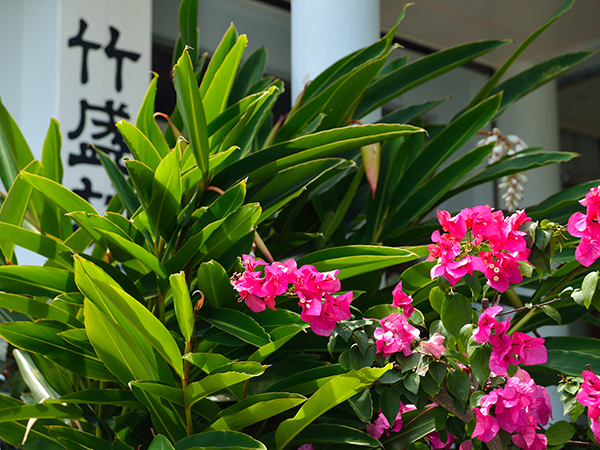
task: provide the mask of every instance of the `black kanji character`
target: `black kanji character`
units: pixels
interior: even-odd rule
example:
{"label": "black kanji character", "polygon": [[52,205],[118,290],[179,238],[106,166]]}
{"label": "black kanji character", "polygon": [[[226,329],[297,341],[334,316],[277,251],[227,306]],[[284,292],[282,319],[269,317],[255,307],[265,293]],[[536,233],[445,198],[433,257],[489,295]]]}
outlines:
{"label": "black kanji character", "polygon": [[93,42],[83,40],[83,35],[87,27],[87,23],[82,19],[80,19],[80,26],[79,33],[75,36],[69,39],[68,44],[69,47],[82,46],[82,59],[81,80],[82,84],[86,84],[88,80],[88,69],[87,65],[88,53],[89,50],[96,50],[102,47],[101,45]]}
{"label": "black kanji character", "polygon": [[72,191],[84,199],[89,202],[90,198],[101,198],[104,196],[100,193],[92,191],[92,184],[90,180],[86,177],[82,177],[81,180],[85,188],[81,189],[73,189]]}
{"label": "black kanji character", "polygon": [[105,49],[106,55],[110,58],[116,58],[116,90],[120,93],[122,86],[122,64],[124,58],[128,58],[135,62],[138,60],[141,54],[123,50],[117,50],[116,45],[120,32],[115,28],[111,26],[110,28],[111,36],[111,40],[109,44]]}

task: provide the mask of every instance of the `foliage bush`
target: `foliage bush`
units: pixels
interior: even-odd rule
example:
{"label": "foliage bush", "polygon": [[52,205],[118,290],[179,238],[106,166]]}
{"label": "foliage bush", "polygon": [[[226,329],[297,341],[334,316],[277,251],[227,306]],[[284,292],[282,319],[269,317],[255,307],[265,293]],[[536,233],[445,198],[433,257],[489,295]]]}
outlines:
{"label": "foliage bush", "polygon": [[[441,228],[429,215],[442,202],[467,189],[495,179],[572,158],[575,154],[532,149],[483,165],[495,144],[484,144],[453,160],[457,151],[515,101],[591,55],[588,51],[554,57],[500,83],[501,76],[529,43],[572,6],[569,0],[522,44],[473,99],[450,123],[425,131],[419,117],[441,102],[433,99],[396,110],[372,125],[356,123],[366,114],[415,87],[509,42],[501,39],[462,44],[409,62],[404,58],[388,61],[396,26],[379,41],[340,60],[312,81],[286,117],[274,123],[270,112],[284,88],[282,81],[263,76],[267,51],[259,48],[240,65],[247,38],[230,26],[210,60],[198,54],[197,1],[183,0],[180,9],[181,32],[174,56],[174,82],[178,103],[164,134],[155,122],[156,75],[149,87],[135,124],[121,121],[117,125],[134,158],[124,161],[129,175],[126,179],[111,159],[96,150],[117,192],[104,215],[62,185],[59,124],[52,120],[40,162],[36,160],[6,109],[0,105],[1,180],[9,189],[0,210],[0,304],[6,321],[0,325],[0,335],[15,348],[13,368],[0,397],[0,438],[11,445],[31,449],[106,449],[279,448],[308,444],[324,447],[441,448],[456,443],[494,448],[510,445],[511,435],[497,403],[494,418],[488,403],[512,383],[530,389],[518,399],[546,406],[543,384],[554,384],[561,373],[565,409],[575,421],[587,400],[576,402],[586,363],[598,366],[596,339],[571,338],[568,352],[560,339],[546,338],[544,345],[524,333],[555,321],[565,324],[581,317],[594,321],[587,308],[597,305],[597,271],[587,272],[575,259],[575,239],[564,241],[566,221],[582,198],[598,181],[564,191],[528,210],[505,219],[501,212],[492,213],[524,257],[505,264],[511,287],[496,285],[483,266],[453,269],[458,253],[443,263],[445,247],[426,247],[432,232]],[[591,440],[584,427],[561,421],[538,433],[548,414],[523,406],[528,424],[511,438],[520,448],[560,447],[575,440]],[[514,250],[498,246],[489,232],[482,241],[473,227],[472,234],[436,239],[458,245],[460,256],[500,265]],[[24,247],[48,259],[42,267],[18,265],[14,246]],[[499,320],[498,302],[513,305],[512,328]],[[475,209],[456,217],[437,213],[446,233]],[[595,375],[588,371],[584,392],[589,392]],[[529,288],[520,298],[512,288],[517,284]],[[499,355],[500,342],[510,342],[504,355]],[[528,375],[515,365],[533,364]],[[578,228],[583,242],[595,241]],[[395,271],[403,284],[389,282]],[[595,402],[587,401],[592,418]],[[489,284],[472,269],[484,272]]]}

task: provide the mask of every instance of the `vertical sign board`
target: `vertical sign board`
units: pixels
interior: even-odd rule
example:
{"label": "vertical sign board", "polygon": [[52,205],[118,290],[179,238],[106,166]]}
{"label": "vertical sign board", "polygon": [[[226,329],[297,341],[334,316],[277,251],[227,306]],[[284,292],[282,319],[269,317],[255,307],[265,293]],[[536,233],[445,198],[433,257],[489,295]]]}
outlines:
{"label": "vertical sign board", "polygon": [[107,154],[125,174],[125,168],[122,159],[130,155],[129,150],[115,126],[116,121],[125,120],[135,124],[136,117],[150,80],[151,54],[151,0],[60,0],[60,65],[58,115],[63,137],[62,156],[64,171],[63,184],[87,200],[99,211],[103,211],[114,194],[114,190],[92,145]]}

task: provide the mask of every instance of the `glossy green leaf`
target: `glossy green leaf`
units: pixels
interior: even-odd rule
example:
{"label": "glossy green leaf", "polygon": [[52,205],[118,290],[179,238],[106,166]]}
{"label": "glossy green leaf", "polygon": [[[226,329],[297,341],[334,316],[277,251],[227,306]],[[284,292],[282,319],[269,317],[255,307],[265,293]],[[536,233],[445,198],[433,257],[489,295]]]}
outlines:
{"label": "glossy green leaf", "polygon": [[[147,137],[161,157],[167,156],[170,149],[161,131],[154,118],[155,103],[158,78],[158,74],[153,73],[153,77],[137,115],[135,126]],[[189,3],[197,3],[197,0],[190,1],[186,0],[181,3]]]}
{"label": "glossy green leaf", "polygon": [[258,347],[262,347],[270,342],[269,334],[251,317],[239,311],[226,308],[203,308],[201,318],[216,327],[246,342]]}
{"label": "glossy green leaf", "polygon": [[248,357],[248,361],[252,361],[261,362],[284,345],[286,343],[301,331],[306,328],[307,325],[302,326],[290,325],[288,326],[282,326],[271,331],[271,338],[273,342],[264,345],[258,349]]}
{"label": "glossy green leaf", "polygon": [[50,384],[29,353],[16,349],[13,350],[13,355],[18,367],[19,372],[33,397],[35,401],[39,403],[43,400],[61,397],[60,395]]}
{"label": "glossy green leaf", "polygon": [[157,150],[149,139],[142,131],[132,124],[124,120],[120,120],[116,125],[124,139],[130,151],[136,160],[141,162],[148,166],[151,170],[156,170],[162,159],[161,155]]}
{"label": "glossy green leaf", "polygon": [[490,155],[494,144],[489,144],[477,148],[468,152],[426,181],[419,190],[413,193],[406,201],[396,214],[406,223],[410,223],[416,218],[428,212],[449,190],[453,186],[472,170],[483,162],[485,158]]}
{"label": "glossy green leaf", "polygon": [[466,324],[471,322],[472,308],[470,300],[461,294],[456,293],[455,295],[446,295],[443,300],[440,316],[444,326],[452,335],[458,339],[460,333],[460,329]]}
{"label": "glossy green leaf", "polygon": [[571,423],[564,421],[557,421],[550,426],[544,433],[547,439],[548,445],[553,447],[556,446],[562,446],[568,442],[571,439],[575,433],[575,429]]}
{"label": "glossy green leaf", "polygon": [[410,105],[404,107],[394,111],[384,116],[375,123],[409,123],[448,99],[449,98],[443,98],[445,99],[426,101],[418,104]]}
{"label": "glossy green leaf", "polygon": [[298,266],[309,264],[313,265],[320,271],[327,271],[339,269],[338,279],[343,279],[417,259],[427,254],[426,246],[398,248],[379,246],[373,246],[357,245],[353,246],[336,247],[317,251],[303,257],[298,260]]}
{"label": "glossy green leaf", "polygon": [[249,175],[249,185],[271,176],[284,169],[311,160],[332,156],[347,150],[409,134],[422,132],[420,128],[407,125],[378,124],[374,125],[351,126],[319,132],[268,147],[233,164],[222,172],[218,178],[220,185],[229,185]]}
{"label": "glossy green leaf", "polygon": [[217,307],[232,307],[235,303],[235,291],[231,288],[230,279],[226,271],[217,261],[211,260],[200,265],[197,276],[197,287],[204,295],[205,300],[211,305]]}
{"label": "glossy green leaf", "polygon": [[220,354],[216,353],[190,353],[185,355],[185,359],[187,360],[202,370],[207,374],[222,366],[231,362],[231,360]]}
{"label": "glossy green leaf", "polygon": [[[201,171],[203,179],[207,180],[209,146],[208,139],[207,123],[200,92],[199,91],[188,51],[185,49],[182,55],[174,69],[174,83],[177,96],[177,105],[181,114],[185,128],[186,133],[192,153]],[[210,74],[207,72],[204,79]]]}
{"label": "glossy green leaf", "polygon": [[180,273],[171,275],[169,278],[175,311],[180,330],[186,342],[191,340],[194,330],[194,322],[195,322],[193,309],[188,286],[185,277],[185,272],[181,271]]}
{"label": "glossy green leaf", "polygon": [[588,338],[569,336],[569,349],[565,348],[564,341],[564,337],[547,337],[544,344],[547,350],[548,358],[547,362],[541,366],[565,375],[578,376],[586,369],[586,365],[590,363],[593,368],[600,367],[600,349],[599,340],[594,338]]}
{"label": "glossy green leaf", "polygon": [[104,365],[96,355],[68,343],[58,335],[61,329],[44,323],[22,322],[11,322],[0,325],[0,336],[16,347],[35,353],[41,354],[52,361],[78,374],[86,377],[112,381],[113,378]]}
{"label": "glossy green leaf", "polygon": [[190,450],[202,448],[207,449],[227,448],[231,449],[256,450],[267,450],[267,447],[262,443],[243,433],[235,431],[208,431],[187,437],[175,443],[175,450]]}
{"label": "glossy green leaf", "polygon": [[551,164],[568,161],[579,155],[575,153],[565,152],[537,152],[520,155],[516,155],[510,158],[502,160],[486,167],[482,170],[466,180],[455,188],[447,191],[443,198],[449,198],[465,190],[492,180],[498,179],[504,176],[523,171]]}
{"label": "glossy green leaf", "polygon": [[152,185],[154,177],[154,173],[148,166],[141,162],[124,158],[124,162],[136,191],[141,202],[147,207],[150,202],[152,191]]}
{"label": "glossy green leaf", "polygon": [[574,0],[565,0],[565,1],[552,17],[525,39],[505,62],[494,73],[473,99],[467,107],[467,109],[475,105],[488,96],[490,92],[502,77],[507,70],[523,51],[547,28],[563,14],[573,5]]}
{"label": "glossy green leaf", "polygon": [[142,379],[154,380],[158,378],[155,369],[135,340],[120,326],[111,320],[90,301],[86,299],[84,303],[85,325],[91,343],[102,361],[106,366],[123,384],[127,385],[131,380]]}
{"label": "glossy green leaf", "polygon": [[[132,348],[141,346],[145,357],[150,359],[161,381],[170,382],[171,378],[164,378],[169,369],[161,366],[165,364],[161,361],[154,360],[150,346],[154,348],[182,377],[183,369],[180,351],[173,337],[164,325],[143,305],[120,288],[113,280],[92,264],[81,259],[76,259],[76,278],[78,285],[87,298],[95,304],[105,316],[108,321],[106,325],[109,329],[112,324],[119,333],[124,329],[129,339],[135,343]],[[156,379],[147,377],[138,377],[135,379]],[[92,345],[96,346],[90,335]]]}
{"label": "glossy green leaf", "polygon": [[149,447],[148,446],[148,450],[174,450],[174,448],[169,440],[163,435],[159,434],[153,439]]}
{"label": "glossy green leaf", "polygon": [[64,395],[57,399],[51,399],[46,401],[46,403],[61,404],[59,403],[74,404],[100,404],[113,405],[131,408],[140,408],[142,406],[131,391],[119,389],[87,389],[85,390],[79,391]]}
{"label": "glossy green leaf", "polygon": [[33,174],[34,173],[21,172],[20,176],[35,189],[44,195],[59,208],[66,212],[81,211],[93,214],[98,214],[96,210],[84,199],[56,182],[44,177]]}
{"label": "glossy green leaf", "polygon": [[470,356],[469,361],[470,359],[471,368],[475,377],[481,386],[485,386],[485,384],[489,378],[490,374],[489,361],[490,361],[491,351],[487,346],[483,346],[476,348]]}
{"label": "glossy green leaf", "polygon": [[298,372],[291,375],[269,387],[268,392],[280,392],[285,391],[298,393],[304,395],[308,395],[314,392],[329,381],[339,375],[347,373],[339,364],[328,364],[328,365]]}
{"label": "glossy green leaf", "polygon": [[464,44],[438,51],[399,68],[385,76],[380,78],[367,89],[353,117],[359,119],[373,110],[385,104],[390,100],[415,87],[448,71],[465,64],[482,55],[510,42],[509,40],[485,40]]}
{"label": "glossy green leaf", "polygon": [[397,433],[391,434],[390,437],[382,439],[382,443],[387,447],[394,448],[405,448],[415,442],[436,430],[435,425],[435,412],[433,408],[420,414],[416,411],[412,411],[403,416],[403,428]]}
{"label": "glossy green leaf", "polygon": [[0,234],[5,239],[13,244],[31,251],[51,260],[53,260],[64,266],[68,266],[59,255],[60,252],[69,252],[72,250],[63,244],[60,240],[31,231],[25,228],[7,223],[0,222]]}
{"label": "glossy green leaf", "polygon": [[218,46],[212,56],[208,67],[200,85],[200,96],[204,97],[214,78],[221,65],[222,65],[224,60],[238,40],[238,33],[233,24],[231,24],[225,33]]}
{"label": "glossy green leaf", "polygon": [[62,138],[57,119],[51,118],[50,125],[43,144],[42,151],[42,167],[41,175],[58,183],[62,183],[63,173],[63,167],[60,153],[62,142]]}
{"label": "glossy green leaf", "polygon": [[0,100],[0,178],[7,191],[12,185],[20,170],[25,168],[34,158],[32,153],[27,143],[14,120]]}
{"label": "glossy green leaf", "polygon": [[209,122],[225,109],[228,97],[243,53],[248,41],[246,35],[240,35],[237,40],[236,44],[232,47],[216,72],[208,88],[202,98],[207,122]]}
{"label": "glossy green leaf", "polygon": [[249,397],[230,407],[220,412],[217,416],[215,421],[207,428],[210,430],[240,430],[248,426],[274,416],[297,406],[306,401],[306,397],[298,394],[290,393],[266,393]]}
{"label": "glossy green leaf", "polygon": [[342,375],[336,377],[331,380],[314,393],[308,401],[303,405],[294,418],[288,419],[281,423],[277,429],[275,435],[278,450],[283,448],[297,435],[305,428],[322,414],[351,397],[380,378],[384,373],[391,369],[392,364],[389,364],[382,368],[372,368],[368,367]]}
{"label": "glossy green leaf", "polygon": [[[262,375],[267,367],[255,362],[247,362],[245,363],[232,363],[222,366],[217,370],[221,373],[212,373],[201,380],[189,384],[185,389],[185,395],[187,400],[187,404],[191,407],[195,403],[209,395],[254,377]],[[232,371],[225,371],[230,369]]]}
{"label": "glossy green leaf", "polygon": [[[46,428],[42,425],[44,421],[37,421],[31,429],[27,431],[27,423],[24,419],[20,421],[13,421],[3,422],[0,428],[0,438],[7,443],[16,447],[20,447],[26,432],[28,431],[27,443],[22,448],[26,450],[37,450],[41,448],[45,450],[64,450],[64,447],[57,443],[49,434]],[[23,405],[19,401],[3,394],[0,398],[0,404],[3,408],[11,406]]]}
{"label": "glossy green leaf", "polygon": [[375,448],[383,445],[379,441],[370,435],[362,431],[344,425],[334,424],[310,424],[292,440],[295,444],[316,443],[335,445],[365,447]]}
{"label": "glossy green leaf", "polygon": [[157,433],[165,435],[172,442],[176,442],[186,436],[185,421],[185,413],[184,408],[179,406],[168,400],[141,389],[132,382],[131,389],[140,402],[144,404],[150,413],[153,426]]}
{"label": "glossy green leaf", "polygon": [[370,422],[373,414],[373,403],[372,398],[370,392],[370,388],[366,387],[363,391],[356,394],[352,397],[347,400],[359,419],[363,422],[366,423]]}
{"label": "glossy green leaf", "polygon": [[140,201],[116,164],[113,159],[97,148],[95,146],[94,148],[97,154],[116,191],[128,212],[130,217],[134,215],[137,210],[140,206]]}
{"label": "glossy green leaf", "polygon": [[261,78],[266,68],[268,53],[264,47],[257,47],[241,65],[228,97],[228,104],[231,105],[237,102],[246,96],[251,86]]}
{"label": "glossy green leaf", "polygon": [[4,292],[23,295],[54,297],[60,294],[78,291],[74,281],[73,273],[68,271],[49,267],[27,266],[14,266],[0,266],[0,285]]}
{"label": "glossy green leaf", "polygon": [[413,192],[417,190],[425,180],[431,176],[436,169],[472,137],[489,121],[496,111],[500,103],[500,96],[493,96],[465,113],[450,124],[428,144],[426,148],[418,155],[407,169],[400,183],[392,196],[390,208],[393,211],[397,210]]}
{"label": "glossy green leaf", "polygon": [[42,319],[44,318],[57,320],[66,323],[75,327],[83,327],[82,323],[72,315],[65,311],[44,301],[39,301],[33,298],[24,296],[4,293],[0,293],[0,307],[13,311],[28,315],[36,319]]}
{"label": "glossy green leaf", "polygon": [[77,420],[83,418],[80,408],[70,406],[43,404],[31,404],[0,409],[0,423],[18,420],[27,420],[31,418],[46,419],[72,419]]}
{"label": "glossy green leaf", "polygon": [[527,214],[534,220],[546,217],[552,212],[570,205],[574,204],[579,200],[584,197],[589,190],[600,185],[600,180],[594,180],[561,191],[550,196],[545,200],[538,204],[527,208]]}
{"label": "glossy green leaf", "polygon": [[159,234],[167,241],[175,230],[177,216],[180,210],[181,197],[182,193],[181,177],[179,169],[180,159],[180,153],[177,147],[163,159],[157,167],[152,185],[152,194],[150,202],[145,212],[154,235],[157,242]]}

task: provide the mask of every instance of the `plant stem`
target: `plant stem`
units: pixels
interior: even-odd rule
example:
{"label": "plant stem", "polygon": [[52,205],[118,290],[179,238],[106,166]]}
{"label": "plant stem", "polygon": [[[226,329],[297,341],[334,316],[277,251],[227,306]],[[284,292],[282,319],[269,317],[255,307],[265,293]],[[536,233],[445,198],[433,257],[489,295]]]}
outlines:
{"label": "plant stem", "polygon": [[248,391],[249,383],[249,379],[248,379],[244,381],[242,393],[240,399],[240,401],[244,400],[246,398]]}
{"label": "plant stem", "polygon": [[[193,424],[192,419],[191,408],[188,404],[187,396],[185,391],[190,382],[191,367],[191,363],[184,359],[183,363],[184,375],[182,382],[182,386],[184,395],[184,406],[186,418],[186,432],[189,437],[193,434]],[[185,354],[192,353],[192,345],[191,341],[186,342],[185,349]]]}

